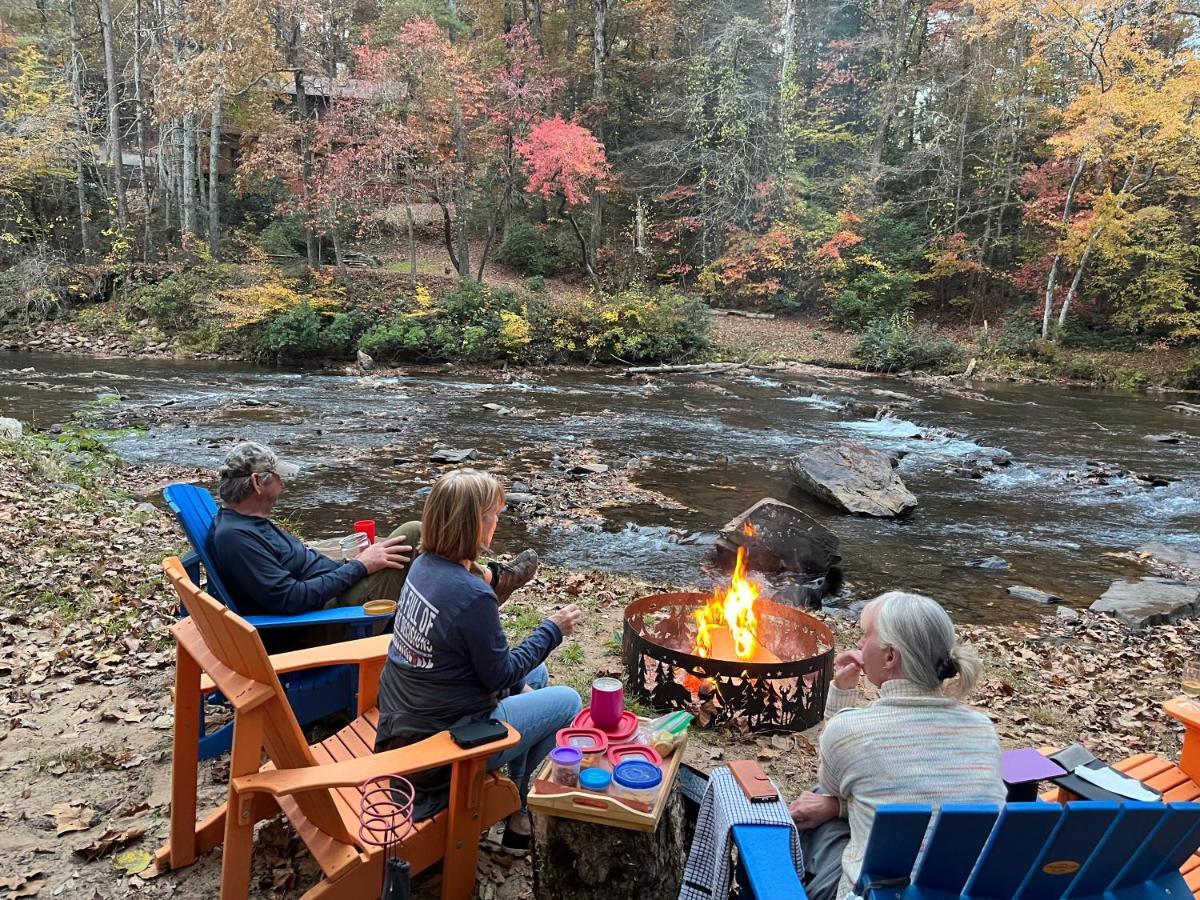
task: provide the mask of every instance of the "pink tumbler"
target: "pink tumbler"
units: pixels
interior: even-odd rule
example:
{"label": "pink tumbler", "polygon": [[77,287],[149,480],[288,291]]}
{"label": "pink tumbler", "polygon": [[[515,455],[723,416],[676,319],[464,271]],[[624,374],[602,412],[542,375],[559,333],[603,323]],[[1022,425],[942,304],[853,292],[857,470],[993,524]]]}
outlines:
{"label": "pink tumbler", "polygon": [[623,685],[618,679],[610,677],[602,677],[593,681],[590,712],[593,725],[602,731],[612,731],[619,725],[624,711],[623,696]]}

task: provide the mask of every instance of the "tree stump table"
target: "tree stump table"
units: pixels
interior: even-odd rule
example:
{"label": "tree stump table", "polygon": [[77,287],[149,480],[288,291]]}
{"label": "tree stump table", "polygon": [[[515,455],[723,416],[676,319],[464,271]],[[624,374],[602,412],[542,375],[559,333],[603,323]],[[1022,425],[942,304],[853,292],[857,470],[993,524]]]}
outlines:
{"label": "tree stump table", "polygon": [[568,819],[539,812],[534,812],[533,875],[535,900],[594,900],[600,896],[632,900],[671,900],[679,895],[694,823],[688,823],[677,783],[672,786],[670,797],[655,832],[644,832]]}

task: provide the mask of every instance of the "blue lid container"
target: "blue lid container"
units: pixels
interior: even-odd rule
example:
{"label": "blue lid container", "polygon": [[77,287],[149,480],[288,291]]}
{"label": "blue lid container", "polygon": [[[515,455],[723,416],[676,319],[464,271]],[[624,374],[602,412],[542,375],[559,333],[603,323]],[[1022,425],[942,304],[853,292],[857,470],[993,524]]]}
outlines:
{"label": "blue lid container", "polygon": [[660,768],[652,763],[640,760],[630,760],[619,764],[614,771],[613,779],[616,784],[630,790],[654,790],[662,781],[662,772]]}
{"label": "blue lid container", "polygon": [[607,790],[611,781],[611,776],[608,770],[597,767],[592,767],[581,770],[579,778],[581,787],[596,792],[603,792]]}

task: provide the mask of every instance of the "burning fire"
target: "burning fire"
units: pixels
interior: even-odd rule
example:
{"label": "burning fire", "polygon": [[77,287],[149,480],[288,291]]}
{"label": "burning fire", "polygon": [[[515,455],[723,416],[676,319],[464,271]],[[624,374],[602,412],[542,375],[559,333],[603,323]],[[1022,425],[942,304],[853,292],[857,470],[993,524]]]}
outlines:
{"label": "burning fire", "polygon": [[[719,588],[713,598],[704,608],[693,613],[697,626],[697,633],[694,653],[707,659],[712,656],[714,636],[719,629],[727,629],[737,659],[749,660],[754,657],[757,646],[757,619],[755,613],[755,604],[761,589],[757,583],[746,578],[747,551],[744,546],[738,548],[736,562],[730,586],[722,592]],[[752,526],[747,525],[748,533],[752,533]]]}

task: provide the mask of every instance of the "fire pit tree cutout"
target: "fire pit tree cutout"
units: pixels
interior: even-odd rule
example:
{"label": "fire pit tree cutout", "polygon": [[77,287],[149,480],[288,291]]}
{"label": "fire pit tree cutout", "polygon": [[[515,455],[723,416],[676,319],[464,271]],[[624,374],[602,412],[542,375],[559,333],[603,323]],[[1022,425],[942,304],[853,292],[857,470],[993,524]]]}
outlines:
{"label": "fire pit tree cutout", "polygon": [[760,586],[746,577],[746,549],[740,546],[731,583],[711,596],[698,593],[672,593],[647,596],[634,601],[625,609],[623,647],[630,691],[658,710],[685,709],[696,714],[698,725],[764,732],[801,731],[816,725],[822,718],[827,687],[832,676],[833,636],[828,627],[811,615],[760,597]]}

